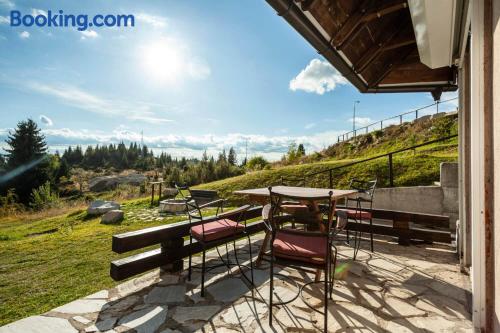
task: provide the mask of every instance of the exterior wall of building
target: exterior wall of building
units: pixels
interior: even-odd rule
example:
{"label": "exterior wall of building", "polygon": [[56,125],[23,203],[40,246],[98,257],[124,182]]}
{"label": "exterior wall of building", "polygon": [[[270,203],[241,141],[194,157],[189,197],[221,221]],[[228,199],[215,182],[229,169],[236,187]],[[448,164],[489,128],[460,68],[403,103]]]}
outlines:
{"label": "exterior wall of building", "polygon": [[494,188],[495,192],[493,200],[494,211],[493,244],[494,266],[494,296],[494,316],[492,319],[492,324],[494,332],[500,332],[500,1],[493,1],[492,20],[492,56],[493,78],[492,90],[493,106],[493,130],[494,177]]}
{"label": "exterior wall of building", "polygon": [[454,230],[459,214],[459,208],[458,169],[458,163],[441,163],[440,186],[422,186],[404,187],[384,188],[376,189],[374,197],[374,208],[392,210],[405,211],[428,214],[445,215],[450,217],[450,229]]}

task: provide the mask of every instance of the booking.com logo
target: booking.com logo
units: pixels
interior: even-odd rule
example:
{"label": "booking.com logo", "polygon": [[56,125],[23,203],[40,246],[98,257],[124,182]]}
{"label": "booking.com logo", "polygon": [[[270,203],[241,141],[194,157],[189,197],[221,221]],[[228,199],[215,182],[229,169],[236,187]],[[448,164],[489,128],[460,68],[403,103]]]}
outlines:
{"label": "booking.com logo", "polygon": [[55,13],[50,10],[46,13],[40,13],[37,15],[32,15],[28,14],[24,15],[18,10],[14,10],[10,12],[10,26],[15,27],[23,26],[28,27],[35,25],[39,27],[77,27],[77,30],[84,31],[90,27],[122,27],[135,26],[135,17],[132,15],[101,15],[99,14],[92,17],[84,14],[75,15],[71,14],[64,14],[63,10],[60,10]]}

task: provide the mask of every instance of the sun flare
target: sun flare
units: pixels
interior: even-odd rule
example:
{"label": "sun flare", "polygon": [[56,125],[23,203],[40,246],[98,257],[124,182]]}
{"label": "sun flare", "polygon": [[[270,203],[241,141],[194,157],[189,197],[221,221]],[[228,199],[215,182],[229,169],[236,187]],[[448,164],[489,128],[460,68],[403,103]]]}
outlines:
{"label": "sun flare", "polygon": [[158,81],[175,81],[181,72],[181,67],[183,66],[183,62],[180,50],[174,44],[167,41],[158,41],[146,46],[143,51],[143,64],[146,71],[150,77]]}

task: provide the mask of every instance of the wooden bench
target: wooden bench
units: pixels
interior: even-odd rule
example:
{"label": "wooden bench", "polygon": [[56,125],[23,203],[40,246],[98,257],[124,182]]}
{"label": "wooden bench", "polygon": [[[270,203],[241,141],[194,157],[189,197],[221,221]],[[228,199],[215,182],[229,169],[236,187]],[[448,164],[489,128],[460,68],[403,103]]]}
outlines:
{"label": "wooden bench", "polygon": [[[394,211],[379,209],[372,209],[373,225],[373,233],[398,237],[398,243],[401,245],[409,245],[411,239],[421,240],[431,242],[451,243],[452,239],[452,235],[449,222],[449,217],[441,215],[427,214],[399,211]],[[347,226],[347,230],[370,232],[370,225],[366,223],[359,224],[354,222],[349,222]],[[392,226],[380,224],[376,220],[392,221]],[[345,208],[342,205],[337,208]]]}

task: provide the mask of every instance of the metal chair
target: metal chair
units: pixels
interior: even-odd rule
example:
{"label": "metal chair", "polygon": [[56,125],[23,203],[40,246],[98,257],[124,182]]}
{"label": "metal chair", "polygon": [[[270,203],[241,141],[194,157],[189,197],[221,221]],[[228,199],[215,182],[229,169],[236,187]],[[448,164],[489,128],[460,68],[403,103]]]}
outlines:
{"label": "metal chair", "polygon": [[[243,278],[244,278],[253,286],[254,282],[253,273],[252,250],[250,236],[246,230],[246,221],[245,214],[251,206],[245,205],[227,212],[223,212],[223,206],[224,200],[220,199],[200,205],[194,199],[186,198],[186,210],[189,218],[190,230],[189,240],[191,250],[194,238],[202,248],[201,288],[201,296],[204,297],[204,293],[205,275],[206,271],[219,267],[226,266],[229,271],[231,266],[238,266]],[[247,237],[250,257],[250,265],[251,277],[249,280],[243,271],[237,255],[236,240],[243,237]],[[206,267],[205,256],[207,250],[215,247],[222,264]],[[217,207],[215,220],[205,221],[202,213],[202,209],[213,206]],[[233,242],[234,255],[236,264],[230,262],[227,244]],[[189,257],[188,280],[191,280],[192,270],[192,253],[190,252]],[[226,261],[222,256],[217,247],[221,245],[226,245]],[[228,218],[233,216],[239,216],[235,221]]]}
{"label": "metal chair", "polygon": [[[306,205],[296,201],[286,201],[282,203],[282,211],[292,215],[291,226],[294,230],[296,227],[295,223],[300,220],[300,216],[308,213],[310,208]],[[290,178],[281,176],[281,186],[287,186],[306,187],[306,178],[304,177]],[[307,228],[306,224],[303,228]]]}
{"label": "metal chair", "polygon": [[[373,240],[373,221],[372,214],[373,198],[377,183],[377,179],[369,181],[365,181],[357,179],[352,179],[348,188],[359,191],[356,198],[347,198],[345,202],[345,208],[340,208],[336,209],[336,214],[337,218],[342,218],[347,220],[351,220],[358,224],[365,222],[369,223],[370,227],[370,248],[372,253],[374,251]],[[362,233],[359,227],[355,229],[354,244],[354,252],[353,259],[355,260],[360,247]],[[347,242],[349,243],[349,230],[346,231]]]}
{"label": "metal chair", "polygon": [[[273,306],[282,305],[289,303],[297,298],[299,294],[302,295],[302,290],[306,286],[316,282],[309,282],[301,287],[296,297],[291,300],[285,302],[273,303],[273,292],[274,266],[275,264],[315,273],[318,269],[324,271],[325,277],[323,281],[325,290],[324,297],[324,307],[323,312],[311,306],[305,302],[312,310],[324,314],[324,330],[327,331],[328,305],[328,300],[332,298],[334,276],[337,254],[337,249],[331,241],[335,234],[333,223],[334,210],[333,212],[332,191],[328,196],[315,198],[285,197],[278,193],[273,192],[271,186],[269,189],[271,203],[263,207],[263,218],[265,226],[271,232],[270,279],[270,284],[269,325],[272,326],[272,312]],[[282,206],[284,199],[301,200],[318,200],[328,201],[327,227],[325,232],[312,232],[281,228],[281,225],[283,221]],[[318,220],[316,216],[311,215],[310,218]]]}

